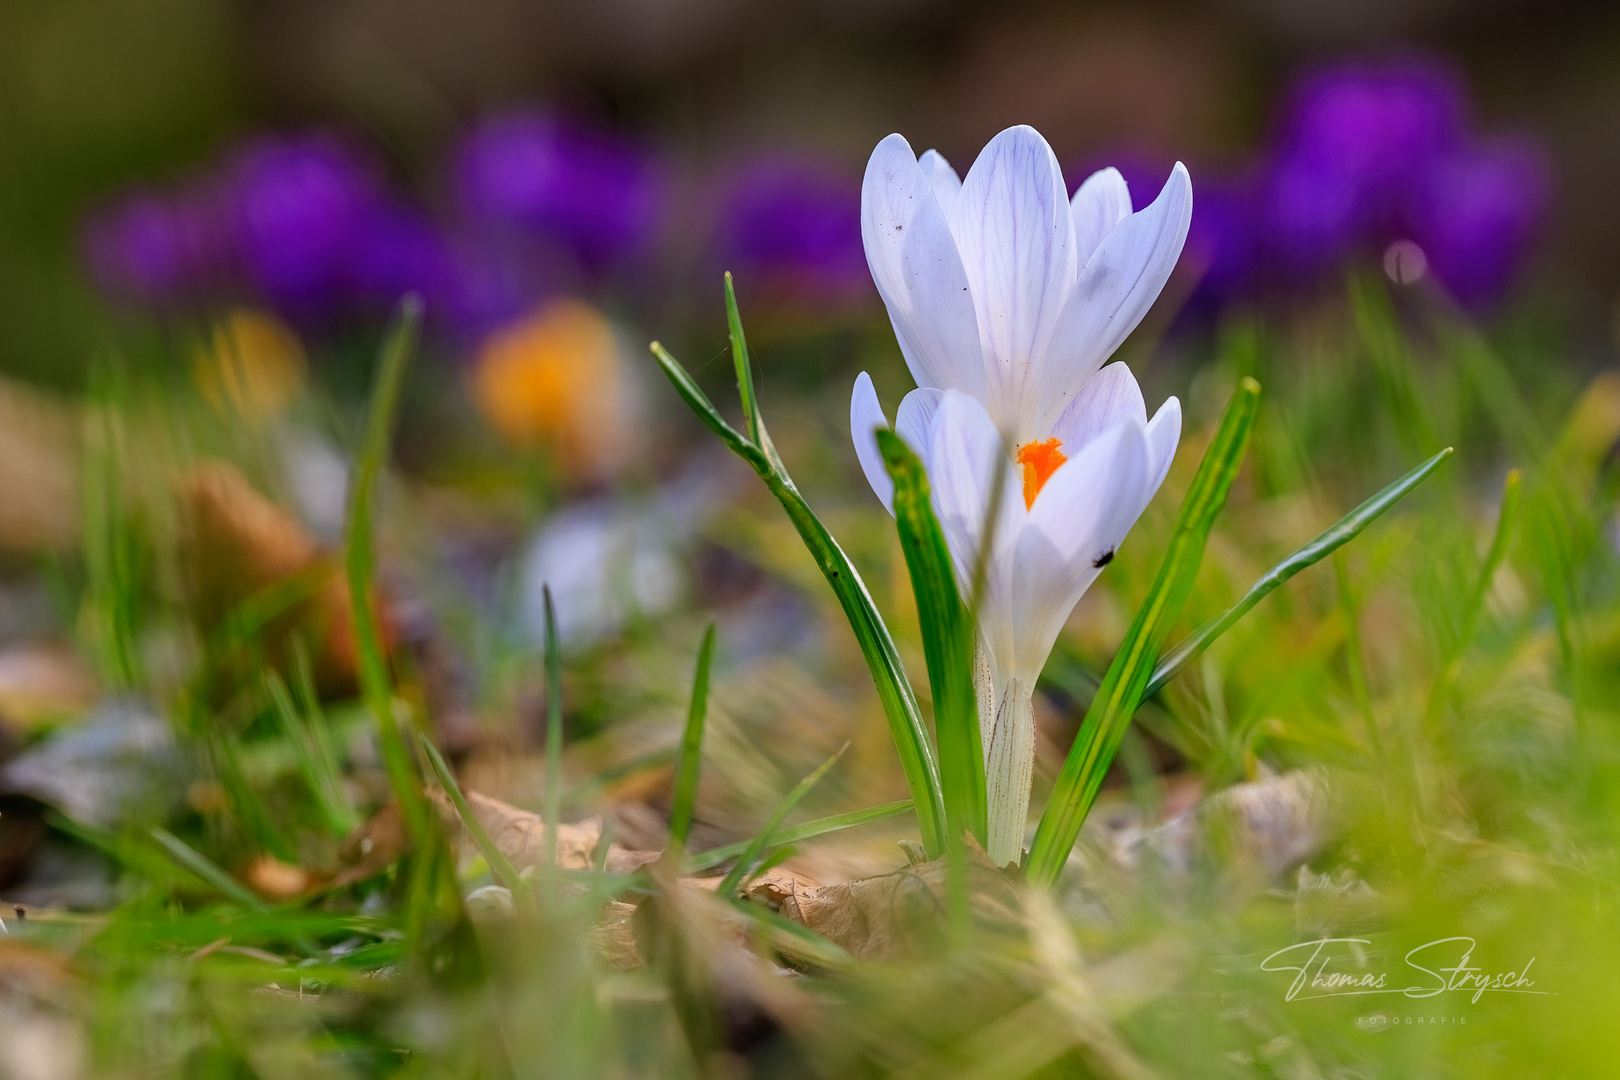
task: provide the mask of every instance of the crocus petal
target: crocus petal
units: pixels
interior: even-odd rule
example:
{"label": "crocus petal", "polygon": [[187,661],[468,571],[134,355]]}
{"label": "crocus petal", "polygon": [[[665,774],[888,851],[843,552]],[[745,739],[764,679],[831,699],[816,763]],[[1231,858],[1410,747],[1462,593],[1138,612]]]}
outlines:
{"label": "crocus petal", "polygon": [[929,149],[918,160],[919,167],[932,186],[937,201],[948,220],[962,186],[959,176],[944,157],[935,150]]}
{"label": "crocus petal", "polygon": [[869,374],[863,371],[854,383],[850,413],[851,436],[858,460],[874,492],[889,511],[893,512],[894,485],[884,465],[876,435],[877,429],[889,427]]}
{"label": "crocus petal", "polygon": [[[1009,548],[1027,515],[1016,478],[1011,475],[1011,459],[998,429],[979,402],[957,391],[946,391],[942,396],[931,426],[930,445],[926,460],[934,504],[961,586],[970,587],[987,526],[993,530],[992,546],[998,551]],[[992,526],[991,498],[999,486],[1000,496]]]}
{"label": "crocus petal", "polygon": [[863,182],[861,211],[863,245],[874,280],[891,318],[906,361],[918,385],[960,389],[982,397],[985,389],[985,372],[977,323],[966,271],[933,189],[904,138],[895,133],[881,141],[869,161]]}
{"label": "crocus petal", "polygon": [[1142,511],[1148,479],[1149,448],[1142,428],[1125,422],[1089,442],[1076,456],[1056,471],[1038,495],[1014,552],[1008,605],[1018,618],[1011,630],[1012,656],[996,656],[997,668],[1033,686],[1069,613],[1112,556]]}
{"label": "crocus petal", "polygon": [[1033,436],[1024,422],[1031,414],[1042,379],[1041,371],[1054,328],[1077,281],[1073,223],[1061,170],[1049,144],[1032,128],[1020,125],[1001,132],[983,150],[966,177],[949,220],[971,291],[991,393],[985,400],[994,421],[1017,443]]}
{"label": "crocus petal", "polygon": [[1125,364],[1120,362],[1106,365],[1084,384],[1053,427],[1051,434],[1061,440],[1065,454],[1071,457],[1092,440],[1122,422],[1131,422],[1140,428],[1148,423],[1145,404],[1138,384]]}
{"label": "crocus petal", "polygon": [[907,394],[898,409],[895,428],[897,433],[913,450],[926,459],[930,444],[930,427],[944,392],[936,388],[918,388]]}
{"label": "crocus petal", "polygon": [[1074,224],[1076,256],[1079,266],[1083,267],[1109,233],[1132,213],[1132,202],[1126,182],[1116,168],[1108,167],[1095,172],[1082,183],[1071,201],[1071,212]]}
{"label": "crocus petal", "polygon": [[1173,396],[1166,399],[1147,426],[1145,432],[1149,447],[1149,489],[1143,503],[1143,508],[1162,484],[1169,470],[1179,444],[1182,417],[1179,400]]}
{"label": "crocus petal", "polygon": [[1037,430],[1046,430],[1068,405],[1071,398],[1138,325],[1166,283],[1182,251],[1191,219],[1192,191],[1188,171],[1178,161],[1158,198],[1149,206],[1126,219],[1105,237],[1082,269],[1051,341],[1051,351],[1065,362],[1046,366],[1039,395]]}

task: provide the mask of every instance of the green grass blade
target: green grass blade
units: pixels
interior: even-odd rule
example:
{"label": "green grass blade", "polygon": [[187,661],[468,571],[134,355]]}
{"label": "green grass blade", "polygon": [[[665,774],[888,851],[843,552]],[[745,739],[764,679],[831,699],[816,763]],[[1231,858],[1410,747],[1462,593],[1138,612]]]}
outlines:
{"label": "green grass blade", "polygon": [[519,910],[530,911],[533,907],[533,896],[514,865],[495,843],[473,813],[458,784],[439,751],[425,733],[418,733],[419,742],[438,780],[453,804],[465,827],[498,881],[510,891]]}
{"label": "green grass blade", "polygon": [[264,679],[265,692],[287,738],[294,748],[300,771],[330,832],[337,836],[346,836],[358,823],[356,816],[343,795],[342,779],[313,730],[313,726],[299,713],[285,684],[278,674],[271,670]]}
{"label": "green grass blade", "polygon": [[677,862],[684,851],[693,819],[701,764],[701,756],[710,674],[716,631],[715,623],[711,622],[706,630],[698,655],[687,719],[683,734],[671,803],[669,850],[671,859]]}
{"label": "green grass blade", "polygon": [[1505,556],[1509,540],[1518,522],[1522,485],[1522,475],[1519,469],[1511,469],[1505,478],[1501,505],[1496,530],[1477,579],[1468,599],[1455,642],[1449,651],[1432,687],[1425,713],[1426,721],[1432,725],[1438,718],[1463,657],[1471,643],[1495,575]]}
{"label": "green grass blade", "polygon": [[688,373],[657,341],[650,346],[666,376],[687,404],[736,453],[751,465],[781,504],[836,595],[872,674],[912,796],[922,844],[935,857],[944,852],[946,829],[938,767],[921,713],[893,640],[862,579],[839,546],[799,493],[788,474],[763,451],[735,430],[722,417]]}
{"label": "green grass blade", "polygon": [[1438,452],[1364,502],[1310,542],[1295,551],[1258,578],[1242,598],[1219,615],[1205,623],[1171,650],[1158,665],[1144,694],[1144,699],[1153,696],[1187,667],[1211,644],[1229,629],[1268,594],[1300,571],[1318,562],[1358,535],[1369,525],[1423,482],[1453,451],[1448,447]]}
{"label": "green grass blade", "polygon": [[[794,826],[779,828],[774,841],[779,844],[789,844],[849,828],[899,816],[912,810],[912,800],[899,800],[859,810],[817,819]],[[752,843],[751,839],[711,849],[689,856],[682,862],[682,872],[690,874],[711,868],[744,853]]]}
{"label": "green grass blade", "polygon": [[557,834],[562,805],[562,694],[560,649],[554,608],[549,585],[544,585],[543,592],[545,623],[545,661],[547,696],[546,750],[546,787],[543,805],[548,869],[557,865]]}
{"label": "green grass blade", "polygon": [[736,300],[732,275],[729,271],[724,273],[724,291],[728,323],[728,333],[736,374],[739,394],[749,441],[764,451],[774,464],[779,465],[764,425],[753,382],[751,362]]}
{"label": "green grass blade", "polygon": [[832,971],[848,970],[854,966],[854,960],[843,948],[815,931],[759,904],[739,902],[734,907],[763,936],[779,951],[792,957]]}
{"label": "green grass blade", "polygon": [[735,865],[723,880],[718,890],[719,896],[728,897],[734,895],[743,878],[753,870],[765,848],[770,844],[785,817],[837,762],[849,746],[848,742],[792,788],[777,805],[762,828],[750,841]]}
{"label": "green grass blade", "polygon": [[268,910],[263,901],[254,893],[211,860],[162,827],[152,827],[147,832],[170,856],[180,866],[238,905],[260,913]]}
{"label": "green grass blade", "polygon": [[421,320],[421,302],[411,295],[401,303],[382,347],[353,481],[346,541],[346,567],[353,617],[362,694],[379,727],[381,751],[387,775],[412,835],[420,841],[428,827],[427,813],[413,757],[394,711],[392,682],[373,600],[372,580],[374,564],[372,517],[375,491],[383,468],[405,369],[416,342]]}
{"label": "green grass blade", "polygon": [[978,715],[973,682],[973,626],[958,591],[949,551],[931,505],[929,484],[922,461],[896,434],[884,428],[877,432],[880,450],[895,487],[893,508],[915,598],[933,698],[940,777],[947,825],[952,838],[970,832],[983,844],[986,836],[986,783]]}
{"label": "green grass blade", "polygon": [[1133,714],[1140,703],[1166,636],[1191,591],[1211,528],[1237,475],[1258,411],[1261,387],[1252,378],[1243,378],[1229,403],[1180,510],[1172,537],[1155,580],[1131,624],[1091,704],[1052,791],[1025,864],[1026,878],[1037,887],[1050,887],[1060,874]]}

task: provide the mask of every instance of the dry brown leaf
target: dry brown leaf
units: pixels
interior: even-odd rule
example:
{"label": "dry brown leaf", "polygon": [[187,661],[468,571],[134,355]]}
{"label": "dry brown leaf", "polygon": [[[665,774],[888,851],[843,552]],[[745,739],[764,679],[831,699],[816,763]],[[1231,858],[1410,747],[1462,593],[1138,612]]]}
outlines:
{"label": "dry brown leaf", "polygon": [[197,464],[177,482],[181,522],[179,552],[194,610],[204,626],[216,625],[245,600],[272,586],[283,584],[295,589],[302,586],[304,594],[291,610],[271,624],[267,638],[274,647],[284,647],[291,632],[299,631],[316,644],[316,675],[324,686],[348,686],[353,684],[357,658],[348,588],[341,567],[323,553],[318,543],[294,516],[257,492],[240,470],[222,461]]}
{"label": "dry brown leaf", "polygon": [[327,888],[337,889],[369,879],[384,871],[409,850],[410,840],[403,815],[397,803],[389,803],[349,835],[340,849],[339,856],[345,865],[341,871],[325,884]]}
{"label": "dry brown leaf", "polygon": [[267,899],[278,902],[294,899],[309,890],[316,880],[311,873],[297,866],[288,864],[268,855],[262,855],[249,865],[244,875],[247,884],[256,892]]}
{"label": "dry brown leaf", "polygon": [[99,691],[93,673],[77,653],[62,645],[29,644],[0,651],[0,726],[15,732],[28,732],[53,720],[84,713],[95,703]]}
{"label": "dry brown leaf", "polygon": [[640,967],[643,962],[637,947],[632,921],[636,910],[635,905],[615,900],[607,904],[598,922],[586,932],[589,943],[603,959],[616,968],[627,971]]}
{"label": "dry brown leaf", "polygon": [[18,550],[65,547],[77,541],[80,526],[79,514],[82,501],[79,492],[81,474],[79,420],[72,410],[58,399],[7,380],[0,380],[0,488],[6,495],[0,502],[0,547]]}
{"label": "dry brown leaf", "polygon": [[[823,887],[793,891],[780,911],[840,946],[857,959],[885,959],[914,954],[934,942],[945,918],[949,869],[946,859],[904,867],[891,873]],[[1021,890],[991,864],[978,845],[971,846],[966,864],[970,908],[976,921],[985,926],[1017,930],[1023,923]]]}
{"label": "dry brown leaf", "polygon": [[[466,798],[472,813],[497,847],[520,871],[528,867],[541,865],[545,862],[547,847],[546,829],[540,815],[469,790]],[[589,869],[592,865],[591,857],[602,834],[602,819],[595,817],[576,822],[560,824],[557,829],[557,864],[566,869]],[[441,793],[436,799],[442,810],[450,806]]]}

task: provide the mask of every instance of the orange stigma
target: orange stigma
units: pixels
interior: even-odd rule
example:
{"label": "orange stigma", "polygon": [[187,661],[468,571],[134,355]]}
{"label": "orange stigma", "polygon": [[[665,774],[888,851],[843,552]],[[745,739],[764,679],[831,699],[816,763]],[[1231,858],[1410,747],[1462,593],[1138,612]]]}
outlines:
{"label": "orange stigma", "polygon": [[1055,437],[1026,443],[1018,449],[1015,460],[1022,468],[1023,492],[1027,509],[1032,507],[1037,495],[1049,478],[1067,459],[1061,448],[1061,440]]}

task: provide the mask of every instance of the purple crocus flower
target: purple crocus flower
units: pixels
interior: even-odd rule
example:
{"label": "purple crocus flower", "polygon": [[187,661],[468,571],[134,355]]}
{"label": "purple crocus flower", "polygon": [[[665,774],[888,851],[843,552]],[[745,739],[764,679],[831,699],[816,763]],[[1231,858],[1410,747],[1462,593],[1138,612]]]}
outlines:
{"label": "purple crocus flower", "polygon": [[238,151],[225,171],[232,205],[236,254],[251,284],[274,306],[297,319],[318,319],[328,316],[345,297],[351,252],[364,224],[384,197],[376,175],[342,143],[322,133],[297,137],[262,139]]}
{"label": "purple crocus flower", "polygon": [[859,219],[860,185],[857,179],[826,160],[799,155],[769,155],[752,160],[733,175],[722,198],[715,248],[717,256],[750,290],[786,301],[818,305],[835,304],[866,294],[867,270]]}
{"label": "purple crocus flower", "polygon": [[435,223],[422,212],[403,202],[387,200],[368,207],[356,222],[350,247],[344,258],[346,283],[358,305],[370,311],[388,311],[406,293],[414,293],[423,300],[427,317],[435,321],[449,314],[455,292],[457,267],[450,244]]}
{"label": "purple crocus flower", "polygon": [[1456,150],[1430,163],[1406,194],[1404,222],[1411,239],[1422,248],[1435,275],[1461,304],[1476,311],[1498,303],[1527,257],[1544,214],[1550,187],[1548,169],[1539,148],[1523,139],[1511,139]]}
{"label": "purple crocus flower", "polygon": [[217,208],[203,191],[183,193],[135,192],[89,217],[82,235],[83,254],[94,279],[109,294],[162,310],[195,301],[214,281],[224,260],[224,241]]}
{"label": "purple crocus flower", "polygon": [[1429,162],[1463,143],[1464,105],[1459,80],[1449,69],[1424,59],[1410,58],[1382,65],[1350,63],[1328,67],[1305,77],[1292,92],[1263,190],[1268,239],[1275,255],[1291,268],[1320,268],[1342,259],[1361,243],[1393,229],[1403,191]]}
{"label": "purple crocus flower", "polygon": [[1386,254],[1396,242],[1417,244],[1424,269],[1466,306],[1479,311],[1499,302],[1526,259],[1545,211],[1549,186],[1543,155],[1527,140],[1484,142],[1469,129],[1462,83],[1452,68],[1431,60],[1409,57],[1383,63],[1343,62],[1304,76],[1292,90],[1274,143],[1250,179],[1212,180],[1204,184],[1187,249],[1207,266],[1197,298],[1215,302],[1251,289],[1313,280],[1352,257]]}
{"label": "purple crocus flower", "polygon": [[530,231],[540,240],[556,242],[570,250],[587,267],[596,269],[644,250],[657,229],[663,202],[662,178],[655,162],[644,150],[621,137],[543,112],[523,111],[488,120],[465,137],[455,156],[455,187],[463,211],[471,222],[499,227],[517,226]]}

